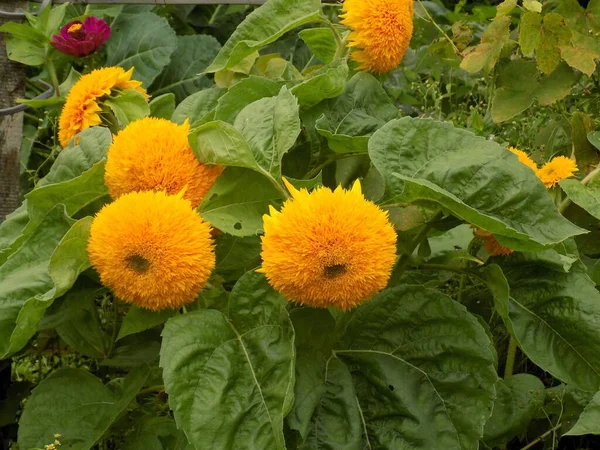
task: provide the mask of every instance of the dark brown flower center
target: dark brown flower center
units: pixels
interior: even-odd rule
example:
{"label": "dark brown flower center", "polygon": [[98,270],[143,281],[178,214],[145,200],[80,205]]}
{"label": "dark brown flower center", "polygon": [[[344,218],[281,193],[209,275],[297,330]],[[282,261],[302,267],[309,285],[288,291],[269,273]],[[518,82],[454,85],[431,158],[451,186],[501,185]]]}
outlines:
{"label": "dark brown flower center", "polygon": [[342,275],[343,274],[347,271],[347,266],[344,264],[336,264],[332,265],[329,265],[325,266],[324,271],[324,277],[332,279]]}
{"label": "dark brown flower center", "polygon": [[150,267],[150,263],[147,259],[140,255],[134,254],[126,257],[126,263],[130,268],[138,273],[142,274],[148,271]]}

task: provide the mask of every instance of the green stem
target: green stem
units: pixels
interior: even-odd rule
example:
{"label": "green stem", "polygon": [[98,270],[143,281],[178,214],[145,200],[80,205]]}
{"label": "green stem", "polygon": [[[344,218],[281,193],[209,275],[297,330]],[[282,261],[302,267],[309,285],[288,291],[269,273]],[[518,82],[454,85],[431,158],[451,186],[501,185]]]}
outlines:
{"label": "green stem", "polygon": [[507,352],[505,368],[504,373],[504,378],[505,380],[511,377],[513,373],[516,354],[517,348],[517,343],[515,338],[511,335]]}
{"label": "green stem", "polygon": [[140,396],[151,393],[161,392],[165,391],[165,386],[163,385],[154,385],[156,386],[151,386],[147,388],[143,389],[138,392],[137,396]]}
{"label": "green stem", "polygon": [[411,243],[406,253],[402,254],[398,260],[395,270],[397,276],[402,275],[406,270],[409,264],[410,258],[415,250],[420,244],[426,238],[428,233],[432,228],[434,223],[440,219],[443,215],[443,212],[438,212],[428,223],[424,224]]}
{"label": "green stem", "polygon": [[462,303],[464,289],[467,276],[465,273],[462,273],[460,278],[458,294],[457,295],[457,301],[460,303]]}
{"label": "green stem", "polygon": [[46,63],[51,80],[51,83],[53,87],[55,92],[54,95],[58,97],[60,94],[59,84],[57,76],[55,67],[51,57],[46,58]]}
{"label": "green stem", "polygon": [[437,270],[448,271],[461,274],[469,274],[470,272],[464,268],[441,264],[430,264],[426,263],[424,264],[420,264],[414,268],[426,270]]}
{"label": "green stem", "polygon": [[[581,184],[586,185],[588,184],[600,174],[600,165],[597,167],[588,174],[585,178],[581,180]],[[571,203],[571,199],[567,198],[565,200],[561,202],[559,208],[558,208],[560,213],[563,213]]]}
{"label": "green stem", "polygon": [[324,162],[320,164],[315,167],[305,175],[304,179],[309,180],[317,176],[324,168],[330,164],[339,160],[351,157],[358,156],[358,154],[354,153],[348,153],[346,154],[334,154],[329,156]]}
{"label": "green stem", "polygon": [[541,435],[533,441],[525,446],[520,449],[522,450],[528,450],[530,449],[555,432],[562,427],[562,423],[559,423],[559,424],[555,426],[543,434]]}
{"label": "green stem", "polygon": [[437,23],[430,14],[426,8],[422,3],[421,0],[418,0],[418,1],[430,22],[431,22],[451,45],[456,54],[459,55],[460,51],[449,36],[447,34]]}

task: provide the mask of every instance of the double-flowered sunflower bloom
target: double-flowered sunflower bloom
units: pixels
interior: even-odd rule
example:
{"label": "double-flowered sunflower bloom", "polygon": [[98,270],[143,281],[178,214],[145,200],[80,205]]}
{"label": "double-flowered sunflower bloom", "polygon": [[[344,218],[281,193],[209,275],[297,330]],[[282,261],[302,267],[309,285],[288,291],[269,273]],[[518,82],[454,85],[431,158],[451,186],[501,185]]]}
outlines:
{"label": "double-flowered sunflower bloom", "polygon": [[116,199],[125,194],[133,191],[162,190],[172,195],[184,191],[183,197],[189,200],[194,208],[198,206],[205,195],[222,171],[222,166],[206,166],[197,159],[188,142],[188,136],[190,128],[188,121],[181,125],[162,119],[148,117],[133,122],[116,135],[107,155],[105,182],[112,197]]}
{"label": "double-flowered sunflower bloom", "polygon": [[115,90],[135,89],[147,98],[146,90],[141,87],[141,82],[131,79],[133,72],[133,68],[127,71],[120,67],[105,67],[94,71],[81,77],[73,86],[68,95],[59,119],[59,143],[64,147],[68,144],[72,137],[87,128],[102,124],[100,113],[102,110],[100,101],[113,94]]}
{"label": "double-flowered sunflower bloom", "polygon": [[493,256],[506,256],[511,254],[515,251],[508,247],[501,245],[493,234],[485,230],[476,228],[474,231],[475,236],[480,238],[486,251]]}
{"label": "double-flowered sunflower bloom", "polygon": [[96,268],[104,285],[112,289],[116,296],[125,301],[146,309],[155,310],[179,307],[193,301],[205,285],[215,265],[215,257],[210,233],[212,228],[192,208],[190,202],[179,195],[168,195],[163,192],[146,191],[125,194],[114,202],[103,207],[93,220],[88,243],[88,252],[91,264]]}
{"label": "double-flowered sunflower bloom", "polygon": [[356,49],[352,53],[352,58],[359,63],[359,69],[375,73],[382,73],[390,71],[399,65],[405,53],[409,46],[413,31],[413,0],[344,0],[342,22],[352,30],[348,38],[349,46]]}
{"label": "double-flowered sunflower bloom", "polygon": [[555,186],[564,179],[572,177],[578,170],[576,162],[571,159],[564,156],[559,156],[555,157],[540,168],[538,166],[524,151],[511,147],[507,149],[517,156],[519,161],[534,171],[536,175],[544,184],[547,188],[551,188]]}
{"label": "double-flowered sunflower bloom", "polygon": [[298,190],[286,182],[293,198],[285,202],[280,212],[271,207],[269,215],[264,215],[264,235],[262,239],[262,267],[260,271],[265,274],[271,285],[291,300],[315,307],[334,307],[341,310],[349,309],[368,299],[386,286],[396,257],[396,234],[388,218],[388,214],[363,197],[358,180],[350,191],[346,191],[339,187],[333,191],[323,186],[309,193],[306,189]]}

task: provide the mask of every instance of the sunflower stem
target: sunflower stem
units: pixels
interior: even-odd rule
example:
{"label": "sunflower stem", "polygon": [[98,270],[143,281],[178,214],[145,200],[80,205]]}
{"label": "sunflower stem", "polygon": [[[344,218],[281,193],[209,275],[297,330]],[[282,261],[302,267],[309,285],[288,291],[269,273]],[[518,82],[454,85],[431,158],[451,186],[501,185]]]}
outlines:
{"label": "sunflower stem", "polygon": [[52,87],[53,85],[54,91],[54,95],[58,97],[60,94],[59,84],[55,67],[51,57],[47,57],[46,62],[47,68],[50,76]]}
{"label": "sunflower stem", "polygon": [[513,375],[515,359],[516,358],[517,344],[516,340],[511,334],[507,352],[505,368],[504,373],[504,378],[505,380],[509,378]]}
{"label": "sunflower stem", "polygon": [[430,14],[429,12],[420,0],[417,0],[429,20],[438,30],[451,45],[453,49],[458,56],[461,52],[448,35],[437,23]]}
{"label": "sunflower stem", "polygon": [[[398,260],[395,270],[396,276],[402,275],[407,269],[409,264],[410,258],[415,250],[427,237],[428,232],[430,231],[433,226],[433,224],[437,221],[443,216],[443,212],[438,212],[430,221],[423,225],[421,229],[417,234],[411,243],[406,253],[402,254]],[[418,267],[426,266],[422,265]]]}

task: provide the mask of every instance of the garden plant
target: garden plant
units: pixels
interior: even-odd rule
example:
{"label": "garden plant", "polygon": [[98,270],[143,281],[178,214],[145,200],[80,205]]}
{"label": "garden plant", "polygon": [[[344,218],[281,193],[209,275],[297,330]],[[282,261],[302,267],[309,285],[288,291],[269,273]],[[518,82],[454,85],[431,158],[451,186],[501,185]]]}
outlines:
{"label": "garden plant", "polygon": [[[488,1],[354,0],[321,4],[321,0],[268,0],[262,5],[51,5],[0,26],[8,58],[27,67],[23,140],[20,151],[22,204],[0,224],[0,443],[5,449],[234,450],[477,450],[600,449],[600,198],[600,73],[600,0],[520,0]],[[39,80],[53,86],[51,98],[33,99],[45,89]]]}

